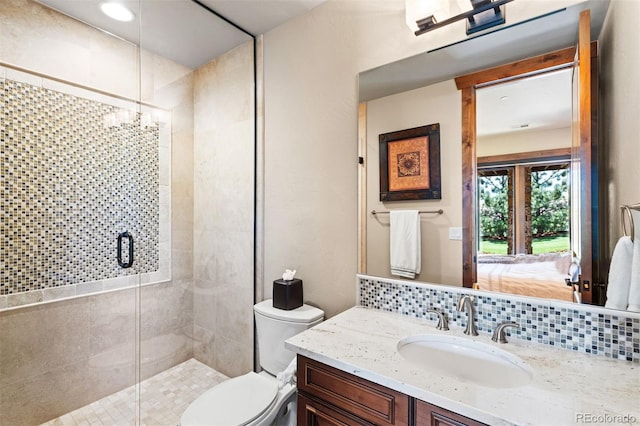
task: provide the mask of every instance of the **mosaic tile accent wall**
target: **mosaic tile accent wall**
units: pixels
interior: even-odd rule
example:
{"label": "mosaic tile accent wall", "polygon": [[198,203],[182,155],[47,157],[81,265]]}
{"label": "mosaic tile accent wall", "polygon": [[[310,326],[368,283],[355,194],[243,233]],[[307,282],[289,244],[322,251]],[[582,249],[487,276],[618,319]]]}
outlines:
{"label": "mosaic tile accent wall", "polygon": [[[158,151],[159,123],[142,123],[140,114],[113,105],[79,97],[3,77],[0,81],[0,164],[0,296],[156,271],[159,267],[159,164]],[[116,261],[117,234],[128,230],[135,238],[135,261],[132,269],[120,269]]]}
{"label": "mosaic tile accent wall", "polygon": [[427,313],[427,308],[435,308],[447,315],[451,325],[465,327],[468,314],[455,311],[460,294],[474,295],[474,303],[477,314],[476,322],[479,332],[492,333],[496,325],[504,321],[516,321],[521,327],[509,330],[512,337],[585,353],[636,362],[640,362],[640,315],[596,307],[499,294],[493,295],[489,293],[455,287],[448,287],[359,275],[357,289],[358,305],[425,319],[429,318],[436,319],[434,314]]}

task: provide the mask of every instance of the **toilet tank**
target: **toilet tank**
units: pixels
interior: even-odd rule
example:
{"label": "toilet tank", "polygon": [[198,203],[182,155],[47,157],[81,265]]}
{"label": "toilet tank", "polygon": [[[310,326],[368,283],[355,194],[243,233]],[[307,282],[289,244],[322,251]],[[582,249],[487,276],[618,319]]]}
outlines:
{"label": "toilet tank", "polygon": [[295,357],[295,353],[284,348],[284,341],[321,322],[324,316],[324,312],[317,308],[304,304],[300,307],[292,310],[282,310],[273,307],[272,298],[254,305],[254,309],[260,366],[266,371],[274,376],[285,369]]}

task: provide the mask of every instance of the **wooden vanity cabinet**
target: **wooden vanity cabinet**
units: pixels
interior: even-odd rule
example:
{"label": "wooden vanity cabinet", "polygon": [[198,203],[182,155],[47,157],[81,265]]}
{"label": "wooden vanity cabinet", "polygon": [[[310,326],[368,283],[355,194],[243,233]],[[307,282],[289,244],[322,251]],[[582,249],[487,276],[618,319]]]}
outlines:
{"label": "wooden vanity cabinet", "polygon": [[399,392],[369,381],[302,356],[298,354],[297,363],[297,377],[298,397],[297,420],[298,426],[328,426],[395,425],[421,426],[433,425],[454,426],[466,425],[475,426],[481,423],[408,396]]}

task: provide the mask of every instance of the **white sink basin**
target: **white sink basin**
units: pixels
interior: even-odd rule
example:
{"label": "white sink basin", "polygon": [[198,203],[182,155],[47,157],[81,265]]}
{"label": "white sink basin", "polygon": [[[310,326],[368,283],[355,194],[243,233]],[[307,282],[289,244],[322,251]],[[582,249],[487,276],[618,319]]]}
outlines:
{"label": "white sink basin", "polygon": [[519,387],[527,384],[533,379],[533,370],[520,358],[492,344],[486,344],[472,340],[455,336],[424,334],[407,337],[400,340],[397,346],[398,351],[406,360],[415,365],[430,371],[448,375],[458,379],[489,387],[500,388]]}

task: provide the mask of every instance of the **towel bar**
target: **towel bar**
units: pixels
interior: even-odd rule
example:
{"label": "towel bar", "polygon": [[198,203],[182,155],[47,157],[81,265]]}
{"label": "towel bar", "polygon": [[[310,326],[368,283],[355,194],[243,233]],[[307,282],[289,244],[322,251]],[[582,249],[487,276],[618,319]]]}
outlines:
{"label": "towel bar", "polygon": [[[621,224],[622,232],[624,236],[630,236],[632,243],[634,240],[635,233],[633,216],[630,210],[635,210],[640,211],[640,202],[639,204],[629,205],[620,205],[621,213]],[[628,217],[629,221],[630,232],[631,233],[627,234],[625,213],[627,213],[626,217]]]}
{"label": "towel bar", "polygon": [[[443,209],[438,209],[440,210],[420,211],[417,212],[421,214],[425,213],[432,214],[436,214],[440,215],[444,213]],[[371,213],[372,215],[383,214],[388,214],[391,212],[387,211],[380,211],[372,210]]]}

